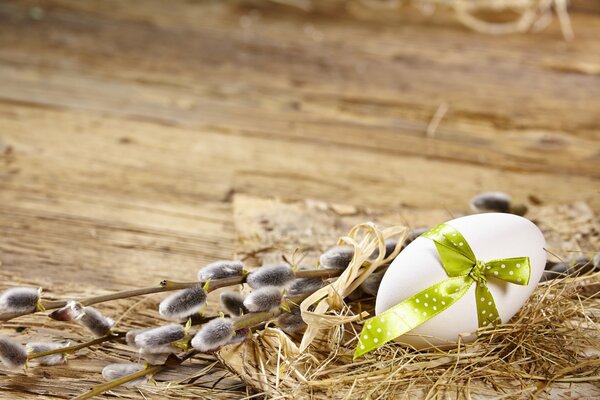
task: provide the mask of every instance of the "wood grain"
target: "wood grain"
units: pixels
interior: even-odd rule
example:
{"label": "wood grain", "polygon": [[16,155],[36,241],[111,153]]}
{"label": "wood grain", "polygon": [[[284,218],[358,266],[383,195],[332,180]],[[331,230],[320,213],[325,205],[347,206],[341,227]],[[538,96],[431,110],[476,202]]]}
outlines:
{"label": "wood grain", "polygon": [[[141,1],[9,0],[0,4],[0,290],[15,284],[44,286],[49,296],[78,295],[154,284],[164,278],[193,279],[199,264],[232,256],[236,245],[231,202],[235,193],[289,199],[308,199],[391,211],[401,208],[463,211],[470,197],[481,190],[505,190],[520,202],[533,196],[547,205],[586,201],[595,212],[600,211],[599,181],[600,177],[600,15],[594,7],[580,6],[571,15],[577,39],[564,43],[556,20],[540,34],[493,37],[470,32],[443,10],[428,18],[409,7],[387,18],[359,18],[349,13],[309,13],[264,1]],[[433,135],[425,134],[428,124],[441,103],[449,108]],[[1,328],[12,333],[16,325]]]}

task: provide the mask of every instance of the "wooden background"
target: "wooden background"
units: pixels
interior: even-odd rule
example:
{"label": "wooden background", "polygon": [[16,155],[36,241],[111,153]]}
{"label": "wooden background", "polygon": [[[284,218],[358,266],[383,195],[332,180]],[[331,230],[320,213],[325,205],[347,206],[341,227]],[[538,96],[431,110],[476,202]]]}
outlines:
{"label": "wooden background", "polygon": [[[95,293],[155,283],[164,278],[191,279],[203,263],[232,256],[234,248],[233,194],[316,200],[389,210],[403,208],[463,210],[471,196],[482,190],[506,190],[518,201],[552,204],[586,201],[596,213],[600,210],[600,10],[584,1],[576,2],[571,12],[576,38],[565,43],[556,20],[541,33],[498,37],[470,32],[441,9],[430,18],[409,7],[385,18],[361,18],[343,12],[314,14],[264,1],[45,1],[0,1],[0,289],[18,284],[42,286],[49,296]],[[449,108],[434,135],[426,135],[426,127],[441,104]],[[2,333],[11,333],[17,324],[4,325]]]}

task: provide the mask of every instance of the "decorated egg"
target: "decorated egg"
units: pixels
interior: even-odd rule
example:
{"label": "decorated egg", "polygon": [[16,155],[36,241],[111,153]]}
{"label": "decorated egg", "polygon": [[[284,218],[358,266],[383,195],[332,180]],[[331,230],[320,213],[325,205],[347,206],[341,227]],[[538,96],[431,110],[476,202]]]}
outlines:
{"label": "decorated egg", "polygon": [[[453,345],[459,340],[464,343],[475,340],[475,330],[489,322],[508,322],[527,300],[536,287],[543,273],[546,261],[545,242],[542,232],[531,221],[516,215],[501,213],[487,213],[458,218],[441,225],[410,243],[394,260],[382,279],[376,298],[376,314],[383,320],[385,315],[388,321],[380,325],[392,336],[398,324],[406,323],[411,329],[395,339],[418,349],[434,346]],[[361,348],[370,340],[361,338]],[[365,324],[365,337],[370,334]],[[375,330],[371,336],[377,338]]]}

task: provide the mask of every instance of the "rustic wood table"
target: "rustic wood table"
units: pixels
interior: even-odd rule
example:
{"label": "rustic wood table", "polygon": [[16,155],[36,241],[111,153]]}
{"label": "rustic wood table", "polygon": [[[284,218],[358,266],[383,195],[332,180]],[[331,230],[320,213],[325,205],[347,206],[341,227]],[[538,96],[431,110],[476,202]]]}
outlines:
{"label": "rustic wood table", "polygon": [[[470,197],[483,190],[504,190],[518,201],[548,204],[586,201],[595,212],[600,210],[600,8],[579,1],[570,12],[576,39],[565,42],[557,20],[539,33],[491,36],[469,31],[442,8],[430,17],[411,7],[379,19],[340,12],[307,13],[296,8],[265,1],[126,1],[1,1],[0,7],[0,290],[13,285],[41,285],[50,295],[81,294],[143,286],[171,277],[192,278],[200,264],[232,256],[234,245],[232,199],[236,193],[290,199],[310,199],[390,210],[401,206],[422,209],[464,209]],[[11,322],[0,329],[6,334],[20,325]]]}

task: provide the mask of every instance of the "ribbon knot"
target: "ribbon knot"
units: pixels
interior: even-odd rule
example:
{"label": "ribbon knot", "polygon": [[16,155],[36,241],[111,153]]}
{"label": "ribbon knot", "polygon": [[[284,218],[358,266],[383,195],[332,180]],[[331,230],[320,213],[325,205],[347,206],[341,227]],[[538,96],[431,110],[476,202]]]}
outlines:
{"label": "ribbon knot", "polygon": [[477,259],[466,240],[459,231],[447,224],[442,224],[421,235],[434,242],[444,269],[449,278],[414,295],[375,317],[365,321],[359,339],[354,359],[396,338],[420,325],[448,308],[464,295],[475,282],[476,309],[479,328],[496,323],[501,320],[494,299],[488,287],[488,280],[498,279],[520,285],[529,284],[530,266],[529,257],[504,258],[485,262]]}
{"label": "ribbon knot", "polygon": [[480,260],[476,260],[476,262],[469,274],[469,275],[472,279],[478,283],[488,284],[487,283],[487,279],[485,275],[485,270],[486,264]]}

